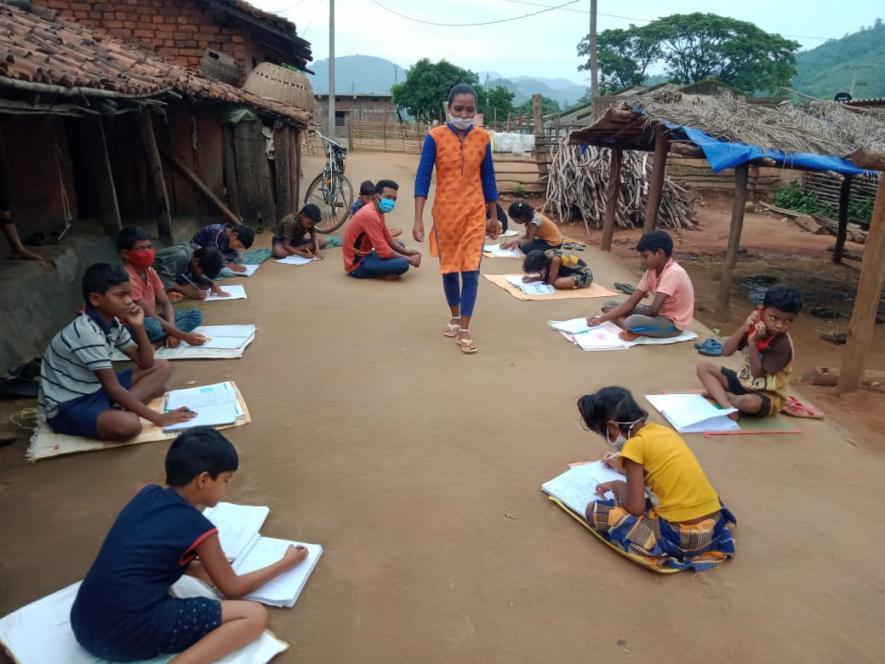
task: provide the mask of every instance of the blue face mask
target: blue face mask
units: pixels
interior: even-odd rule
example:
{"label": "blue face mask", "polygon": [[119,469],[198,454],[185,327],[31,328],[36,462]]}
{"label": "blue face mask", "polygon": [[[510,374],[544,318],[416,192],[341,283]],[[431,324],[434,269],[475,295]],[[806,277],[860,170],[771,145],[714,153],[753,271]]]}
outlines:
{"label": "blue face mask", "polygon": [[381,212],[386,214],[392,212],[395,208],[396,204],[396,200],[392,199],[384,198],[379,199],[379,208]]}

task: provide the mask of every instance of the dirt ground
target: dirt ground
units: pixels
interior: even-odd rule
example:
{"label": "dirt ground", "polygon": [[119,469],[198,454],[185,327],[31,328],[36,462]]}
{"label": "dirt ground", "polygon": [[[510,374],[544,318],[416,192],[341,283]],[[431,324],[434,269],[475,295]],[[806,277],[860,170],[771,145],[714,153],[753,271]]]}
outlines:
{"label": "dirt ground", "polygon": [[[257,322],[258,336],[241,361],[177,362],[171,387],[234,378],[249,404],[254,423],[228,433],[241,452],[241,469],[230,486],[229,501],[271,506],[263,534],[322,543],[326,552],[294,610],[271,609],[271,628],[292,647],[278,662],[610,662],[614,661],[701,662],[881,661],[885,637],[880,627],[885,585],[881,562],[885,531],[874,525],[885,496],[883,455],[831,421],[801,423],[803,435],[706,438],[692,434],[686,438],[736,518],[737,558],[718,569],[700,574],[654,575],[614,554],[543,497],[538,485],[565,470],[567,463],[600,456],[605,444],[580,428],[574,402],[579,395],[609,384],[627,385],[637,395],[695,386],[696,353],[690,344],[607,353],[582,353],[547,330],[546,319],[588,314],[594,301],[520,302],[483,280],[473,330],[481,352],[469,358],[439,332],[448,315],[433,260],[396,283],[361,283],[344,277],[338,248],[324,262],[303,267],[266,264],[246,285],[248,301],[202,304],[210,324]],[[27,464],[24,440],[0,450],[0,615],[82,578],[115,515],[141,480],[161,481],[165,442]],[[405,186],[391,225],[408,228],[413,156],[356,154],[348,158],[350,179],[393,177]],[[591,248],[588,254],[600,283],[636,279],[632,266]],[[487,274],[518,271],[512,260],[484,261]]]}

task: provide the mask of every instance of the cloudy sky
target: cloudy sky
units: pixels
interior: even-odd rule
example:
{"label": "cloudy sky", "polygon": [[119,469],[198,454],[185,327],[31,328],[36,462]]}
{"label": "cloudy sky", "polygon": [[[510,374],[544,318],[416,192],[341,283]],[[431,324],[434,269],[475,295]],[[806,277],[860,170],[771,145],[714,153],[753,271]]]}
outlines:
{"label": "cloudy sky", "polygon": [[[537,11],[543,6],[560,5],[568,0],[447,0],[440,2],[405,0],[336,0],[336,55],[374,55],[407,67],[422,57],[447,60],[474,71],[495,71],[507,76],[523,75],[567,78],[580,83],[587,80],[577,69],[576,43],[587,33],[590,0],[578,0],[566,7],[519,20],[474,27],[451,27],[433,26],[402,18],[382,9],[379,4],[408,17],[434,22],[463,24],[506,19]],[[673,0],[598,0],[598,29],[621,28],[675,13],[711,12],[753,22],[766,31],[778,33],[800,42],[803,49],[813,48],[828,38],[838,38],[885,15],[883,0],[856,0],[836,2],[828,0]],[[252,4],[287,17],[295,23],[299,34],[311,41],[315,60],[328,57],[329,0],[251,0]]]}

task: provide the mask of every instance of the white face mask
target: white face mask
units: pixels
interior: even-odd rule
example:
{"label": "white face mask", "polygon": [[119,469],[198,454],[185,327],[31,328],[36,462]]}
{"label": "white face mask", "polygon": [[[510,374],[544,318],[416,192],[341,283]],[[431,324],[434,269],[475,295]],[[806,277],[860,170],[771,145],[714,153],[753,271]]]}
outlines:
{"label": "white face mask", "polygon": [[460,131],[464,131],[470,128],[473,124],[473,118],[463,118],[456,116],[449,115],[448,122],[453,126]]}
{"label": "white face mask", "polygon": [[628,433],[632,435],[633,428],[638,424],[643,421],[643,417],[633,422],[615,422],[619,427],[619,431],[618,435],[614,441],[611,440],[608,428],[606,428],[605,437],[607,444],[615,450],[615,451],[620,452],[627,439],[620,431],[622,427],[626,426]]}

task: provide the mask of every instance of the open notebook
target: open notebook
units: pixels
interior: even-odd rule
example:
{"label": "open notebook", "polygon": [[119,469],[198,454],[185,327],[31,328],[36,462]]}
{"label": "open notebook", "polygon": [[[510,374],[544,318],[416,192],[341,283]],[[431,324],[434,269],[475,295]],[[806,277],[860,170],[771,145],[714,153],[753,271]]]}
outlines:
{"label": "open notebook", "polygon": [[284,607],[294,606],[323,552],[323,547],[318,544],[304,543],[261,536],[259,532],[269,512],[269,508],[262,506],[246,506],[220,502],[216,507],[204,510],[204,515],[218,528],[221,547],[236,572],[241,575],[251,572],[281,560],[290,545],[302,545],[308,549],[308,555],[299,565],[269,582],[244,598],[273,606]]}
{"label": "open notebook", "polygon": [[[541,491],[557,499],[579,515],[583,517],[590,502],[600,499],[595,492],[596,486],[602,483],[617,480],[625,480],[624,476],[607,467],[600,461],[577,465],[570,468],[562,474],[541,485]],[[609,491],[603,498],[614,498]]]}
{"label": "open notebook", "polygon": [[287,257],[282,259],[277,259],[275,262],[282,264],[293,265],[304,265],[312,262],[315,260],[313,258],[309,258],[298,255],[291,255]]}
{"label": "open notebook", "polygon": [[712,403],[699,394],[661,394],[644,396],[668,421],[678,432],[695,433],[730,431],[741,429],[738,423],[727,416],[738,411],[734,408],[723,409]]}
{"label": "open notebook", "polygon": [[203,300],[204,302],[236,300],[241,299],[247,299],[246,291],[244,286],[239,284],[235,285],[225,285],[221,286],[221,290],[225,291],[229,296],[224,297],[211,293]]}
{"label": "open notebook", "polygon": [[173,390],[167,393],[164,409],[166,412],[185,407],[196,413],[194,418],[185,422],[164,427],[164,431],[177,431],[202,426],[215,427],[234,423],[245,414],[238,401],[236,388],[231,381],[179,390]]}
{"label": "open notebook", "polygon": [[525,258],[525,254],[518,249],[504,249],[498,244],[487,244],[484,245],[483,251],[487,256],[501,258]]}
{"label": "open notebook", "polygon": [[697,339],[697,334],[689,330],[685,331],[674,337],[658,338],[643,336],[631,341],[626,341],[620,337],[622,330],[615,324],[609,321],[593,327],[587,326],[587,318],[577,318],[561,321],[548,321],[548,325],[553,329],[561,333],[564,338],[585,351],[596,351],[628,349],[638,345],[667,345]]}
{"label": "open notebook", "polygon": [[555,293],[555,289],[552,285],[544,283],[540,281],[530,282],[525,282],[521,276],[516,275],[506,276],[507,282],[518,288],[523,292],[529,295],[550,295]]}

